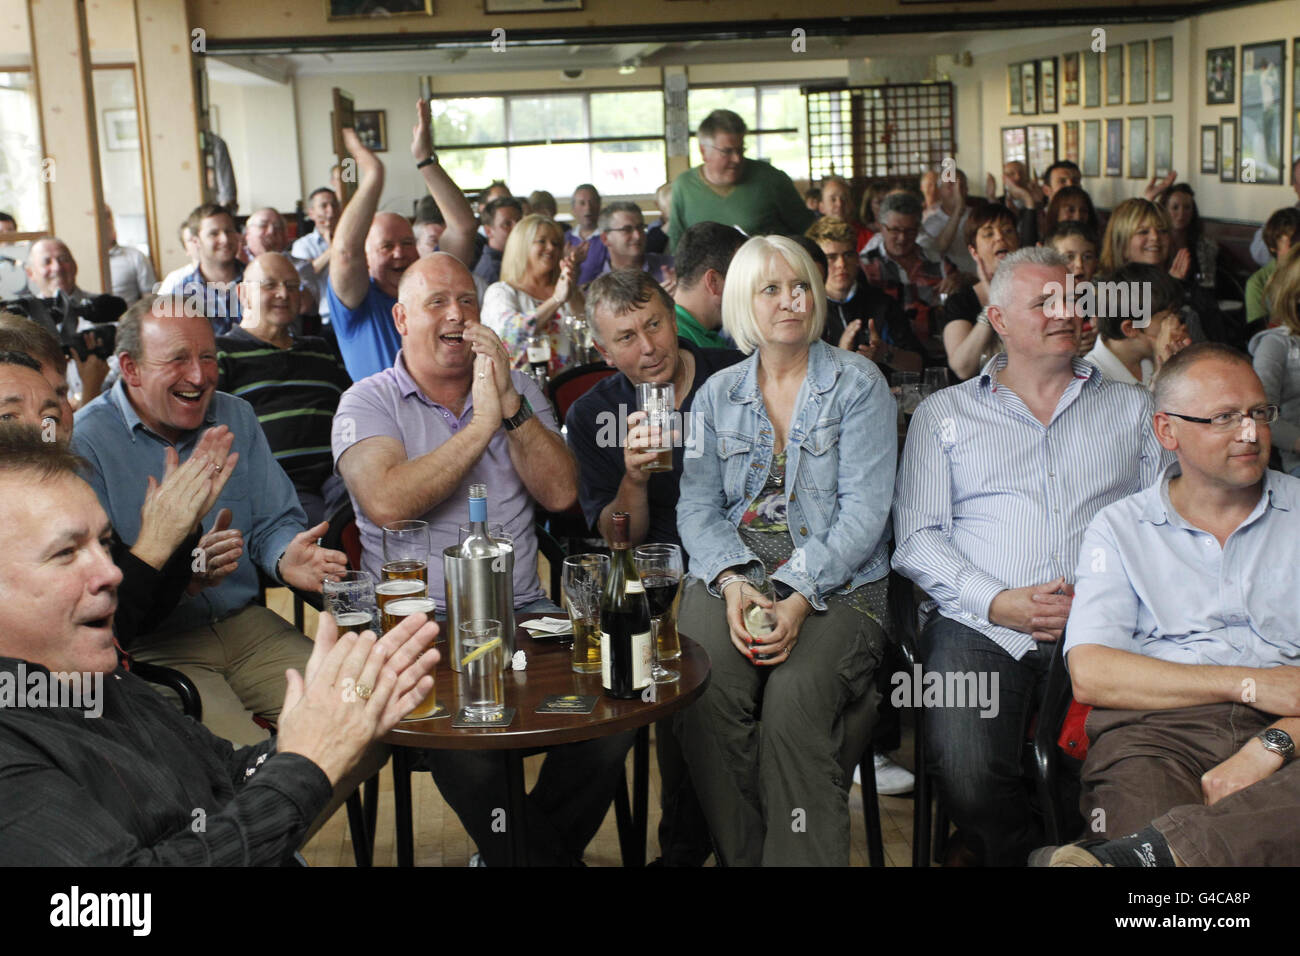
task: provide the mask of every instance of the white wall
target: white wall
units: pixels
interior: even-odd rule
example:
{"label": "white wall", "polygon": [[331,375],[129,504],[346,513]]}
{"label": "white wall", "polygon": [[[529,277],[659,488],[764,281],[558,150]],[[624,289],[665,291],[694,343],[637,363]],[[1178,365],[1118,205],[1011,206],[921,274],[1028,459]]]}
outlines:
{"label": "white wall", "polygon": [[282,84],[266,81],[246,85],[209,82],[209,102],[218,108],[216,132],[227,142],[236,179],[240,214],[248,214],[259,208],[269,206],[285,212],[293,211],[297,201],[305,197],[300,171],[296,100],[292,83]]}

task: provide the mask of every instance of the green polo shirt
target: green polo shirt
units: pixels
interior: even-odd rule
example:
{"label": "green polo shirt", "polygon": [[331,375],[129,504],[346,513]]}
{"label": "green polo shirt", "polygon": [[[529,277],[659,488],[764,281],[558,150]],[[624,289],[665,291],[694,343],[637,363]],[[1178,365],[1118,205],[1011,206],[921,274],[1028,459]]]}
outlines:
{"label": "green polo shirt", "polygon": [[670,252],[674,252],[683,233],[695,223],[710,221],[738,227],[749,236],[768,234],[801,236],[817,216],[805,206],[801,196],[787,175],[764,161],[746,159],[743,177],[724,197],[702,178],[699,167],[689,169],[674,180],[669,224]]}
{"label": "green polo shirt", "polygon": [[714,331],[704,327],[693,317],[691,313],[679,305],[675,305],[677,328],[677,335],[698,347],[716,349],[727,349],[732,347]]}

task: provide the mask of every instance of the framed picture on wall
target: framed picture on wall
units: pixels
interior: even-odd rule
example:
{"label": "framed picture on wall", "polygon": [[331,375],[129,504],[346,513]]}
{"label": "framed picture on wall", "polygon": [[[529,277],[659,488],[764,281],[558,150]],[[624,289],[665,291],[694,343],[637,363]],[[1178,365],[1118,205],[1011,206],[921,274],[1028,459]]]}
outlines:
{"label": "framed picture on wall", "polygon": [[1153,89],[1153,102],[1168,102],[1173,100],[1173,41],[1170,36],[1153,41],[1152,50],[1154,91]]}
{"label": "framed picture on wall", "polygon": [[354,129],[362,144],[372,151],[381,152],[388,150],[388,144],[386,126],[386,110],[355,110]]}
{"label": "framed picture on wall", "polygon": [[1218,170],[1219,157],[1218,142],[1218,127],[1213,125],[1202,125],[1201,130],[1201,173],[1206,174],[1215,174]]}
{"label": "framed picture on wall", "polygon": [[1300,159],[1300,37],[1293,41],[1292,120],[1292,147],[1291,156],[1293,175],[1292,184],[1296,185],[1295,170],[1295,162]]}
{"label": "framed picture on wall", "polygon": [[1061,101],[1063,106],[1078,106],[1080,102],[1080,56],[1078,52],[1063,54],[1062,63]]}
{"label": "framed picture on wall", "polygon": [[378,4],[371,0],[325,0],[327,20],[369,17],[381,17],[416,14],[433,15],[433,0],[383,0],[383,4]]}
{"label": "framed picture on wall", "polygon": [[1145,180],[1147,176],[1147,119],[1143,117],[1128,118],[1128,136],[1129,142],[1128,165],[1128,178],[1140,179]]}
{"label": "framed picture on wall", "polygon": [[1033,115],[1038,113],[1037,81],[1037,63],[1033,61],[1021,63],[1022,91],[1022,113],[1026,115]]}
{"label": "framed picture on wall", "polygon": [[102,110],[106,149],[113,151],[139,150],[141,146],[137,113],[134,108],[122,108]]}
{"label": "framed picture on wall", "polygon": [[1235,64],[1236,50],[1234,46],[1207,50],[1206,57],[1206,80],[1207,84],[1206,105],[1211,105],[1231,103],[1235,101]]}
{"label": "framed picture on wall", "polygon": [[1073,120],[1063,122],[1063,146],[1064,158],[1078,165],[1080,161],[1079,150],[1079,121]]}
{"label": "framed picture on wall", "polygon": [[1001,128],[1002,144],[1002,163],[1004,167],[1008,162],[1018,161],[1024,162],[1027,158],[1026,145],[1026,131],[1024,126],[1019,127],[1005,127]]}
{"label": "framed picture on wall", "polygon": [[1057,128],[1054,124],[1036,124],[1027,126],[1027,162],[1031,178],[1040,183],[1046,171],[1057,159]]}
{"label": "framed picture on wall", "polygon": [[1237,120],[1233,118],[1221,118],[1220,123],[1220,181],[1225,182],[1237,182]]}
{"label": "framed picture on wall", "polygon": [[1020,63],[1008,65],[1008,113],[1015,115],[1021,113],[1022,93],[1020,70]]}
{"label": "framed picture on wall", "polygon": [[1106,119],[1106,167],[1105,176],[1110,177],[1119,177],[1123,175],[1122,164],[1123,153],[1122,146],[1122,119]]}
{"label": "framed picture on wall", "polygon": [[1084,139],[1083,150],[1082,175],[1086,177],[1097,177],[1101,175],[1100,155],[1101,125],[1101,120],[1085,120],[1083,124],[1083,135]]}
{"label": "framed picture on wall", "polygon": [[1147,102],[1148,94],[1147,59],[1148,46],[1147,41],[1144,40],[1127,44],[1129,85],[1128,98],[1128,104],[1143,104]]}
{"label": "framed picture on wall", "polygon": [[1039,64],[1040,90],[1040,102],[1041,112],[1045,114],[1058,112],[1057,73],[1057,61],[1055,57],[1040,59]]}
{"label": "framed picture on wall", "polygon": [[1168,115],[1154,117],[1153,124],[1153,145],[1154,173],[1155,177],[1164,177],[1173,169],[1173,117]]}
{"label": "framed picture on wall", "polygon": [[1106,92],[1105,101],[1107,105],[1122,105],[1124,101],[1124,71],[1123,64],[1124,48],[1120,46],[1115,46],[1108,49],[1105,55],[1106,79]]}
{"label": "framed picture on wall", "polygon": [[1081,53],[1083,77],[1083,104],[1085,108],[1093,108],[1101,106],[1101,54],[1088,50]]}
{"label": "framed picture on wall", "polygon": [[1283,152],[1285,115],[1283,107],[1286,79],[1284,41],[1276,41],[1242,46],[1240,85],[1241,93],[1239,139],[1241,181],[1268,184],[1283,184]]}

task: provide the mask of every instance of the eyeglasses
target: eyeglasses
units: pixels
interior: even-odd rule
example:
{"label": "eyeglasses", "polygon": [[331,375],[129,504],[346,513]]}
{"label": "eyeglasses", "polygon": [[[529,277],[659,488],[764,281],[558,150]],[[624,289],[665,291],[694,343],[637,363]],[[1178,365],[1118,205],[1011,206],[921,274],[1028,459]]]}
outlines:
{"label": "eyeglasses", "polygon": [[1236,411],[1223,412],[1210,418],[1197,417],[1168,412],[1166,414],[1189,422],[1210,425],[1217,431],[1229,431],[1235,428],[1247,418],[1260,425],[1271,424],[1279,418],[1279,406],[1271,404],[1254,408],[1246,412]]}
{"label": "eyeglasses", "polygon": [[297,292],[302,290],[302,283],[298,281],[287,281],[279,282],[271,280],[262,280],[257,283],[258,287],[264,292],[270,293],[281,288],[286,292]]}
{"label": "eyeglasses", "polygon": [[915,227],[907,228],[885,227],[883,231],[894,237],[900,238],[909,236],[914,237],[919,234],[919,228]]}
{"label": "eyeglasses", "polygon": [[607,229],[607,232],[621,233],[624,237],[629,238],[633,235],[639,233],[645,233],[647,228],[644,224],[639,225],[628,225],[620,227]]}
{"label": "eyeglasses", "polygon": [[728,148],[719,148],[710,143],[705,145],[710,149],[721,154],[728,159],[736,159],[743,158],[745,151],[744,147]]}

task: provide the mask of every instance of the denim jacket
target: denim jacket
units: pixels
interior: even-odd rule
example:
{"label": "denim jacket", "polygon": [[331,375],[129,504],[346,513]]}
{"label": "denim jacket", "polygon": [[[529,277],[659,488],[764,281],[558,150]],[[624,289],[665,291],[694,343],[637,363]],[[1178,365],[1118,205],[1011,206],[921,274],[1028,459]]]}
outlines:
{"label": "denim jacket", "polygon": [[[889,519],[897,455],[896,406],[885,379],[871,360],[819,341],[811,344],[806,375],[795,402],[788,438],[786,468],[787,517],[795,552],[772,577],[800,591],[818,611],[826,608],[824,596],[837,590],[846,591],[887,576]],[[774,453],[774,434],[758,384],[758,352],[742,362],[714,374],[701,388],[692,406],[693,450],[685,459],[677,515],[679,533],[690,560],[690,572],[710,586],[721,570],[760,560],[742,541],[737,530],[743,513],[765,484]]]}

